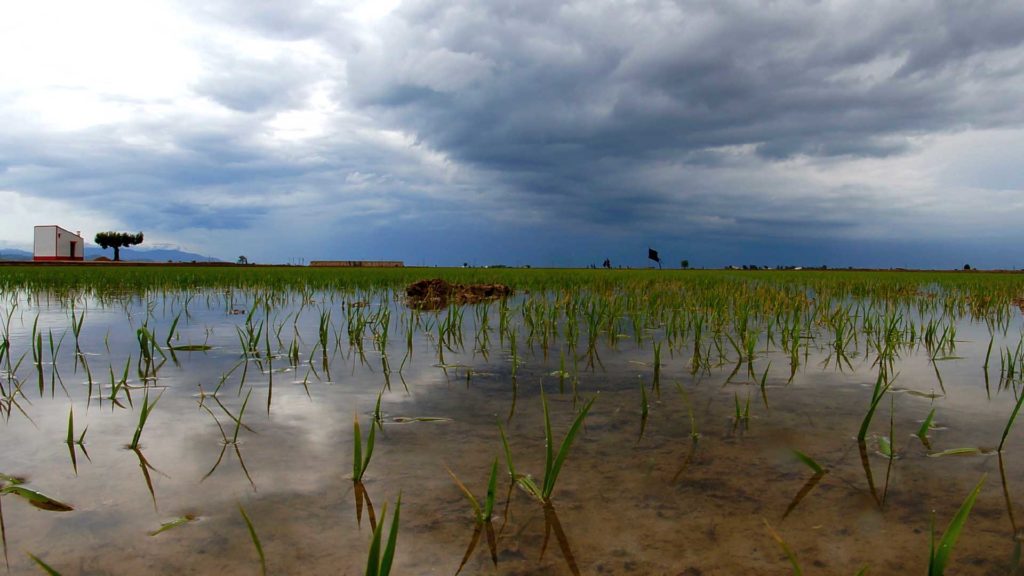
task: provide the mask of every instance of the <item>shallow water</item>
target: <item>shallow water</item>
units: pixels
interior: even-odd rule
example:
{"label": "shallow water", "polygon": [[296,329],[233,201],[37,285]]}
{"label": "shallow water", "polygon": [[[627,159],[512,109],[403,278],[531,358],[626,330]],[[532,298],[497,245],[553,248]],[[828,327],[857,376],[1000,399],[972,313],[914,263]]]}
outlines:
{"label": "shallow water", "polygon": [[[905,346],[894,365],[895,383],[876,411],[865,448],[871,483],[855,439],[879,373],[864,341],[851,345],[849,366],[828,359],[829,335],[815,333],[791,378],[790,356],[762,338],[751,371],[732,360],[691,373],[692,344],[663,345],[659,386],[654,388],[653,341],[665,338],[661,328],[644,331],[639,346],[624,318],[621,338],[599,337],[590,368],[584,329],[573,361],[562,340],[530,343],[518,309],[525,297],[512,300],[510,320],[517,333],[515,374],[510,343],[499,331],[497,303],[489,304],[489,350],[481,352],[473,306],[464,308],[463,345],[445,349],[439,363],[437,326],[450,311],[420,312],[411,357],[407,359],[405,323],[415,316],[398,301],[371,298],[365,313],[389,307],[388,376],[369,328],[362,334],[363,356],[346,333],[346,304],[364,298],[326,293],[277,301],[267,317],[262,308],[249,319],[276,327],[261,336],[261,358],[244,358],[238,329],[244,331],[251,295],[228,297],[218,291],[193,300],[171,343],[212,345],[208,351],[170,353],[163,341],[184,300],[176,295],[153,295],[118,303],[78,300],[76,311],[87,310],[79,344],[92,373],[93,395],[84,369],[76,360],[68,309],[56,299],[7,304],[14,361],[28,353],[16,374],[23,390],[3,427],[0,472],[28,478],[27,486],[75,507],[70,513],[38,510],[10,493],[1,499],[11,573],[34,571],[29,551],[65,574],[255,573],[260,562],[238,507],[244,507],[259,534],[270,574],[363,573],[372,533],[367,511],[358,519],[352,475],[353,415],[368,432],[379,393],[383,426],[363,482],[377,514],[402,498],[395,574],[454,574],[474,533],[472,509],[445,468],[449,468],[482,500],[492,462],[499,457],[496,568],[483,539],[469,558],[463,573],[532,574],[589,574],[786,574],[791,566],[770,531],[779,533],[807,573],[852,574],[867,565],[874,574],[921,573],[927,571],[930,522],[940,534],[973,487],[988,475],[952,558],[951,574],[1009,574],[1016,544],[1014,509],[1024,490],[1024,429],[1012,430],[1000,460],[995,454],[933,457],[928,453],[963,447],[995,448],[1014,405],[1014,392],[1000,387],[996,357],[987,388],[982,369],[990,336],[985,324],[958,318],[954,358],[936,361],[922,345]],[[554,516],[521,489],[510,489],[497,423],[506,427],[517,471],[543,477],[545,446],[540,390],[545,389],[557,443],[586,399],[597,397],[553,491]],[[149,384],[150,401],[160,398],[141,435],[140,451],[128,450],[143,401],[137,330],[145,321],[168,357]],[[42,395],[30,348],[36,315],[44,343]],[[316,344],[321,310],[332,312],[327,367]],[[828,470],[794,506],[794,499],[815,473],[793,455],[796,448]],[[108,398],[130,355],[131,405],[121,390],[118,406]],[[997,333],[995,350],[1018,344],[1021,320],[1016,316],[1009,330]],[[914,434],[933,407],[936,412],[930,451]],[[88,425],[84,446],[67,446],[68,411],[73,408],[76,437]],[[878,436],[889,436],[891,418],[895,461],[879,453]],[[187,513],[198,519],[152,537],[149,533]],[[48,344],[50,331],[61,343],[55,379]],[[237,444],[230,443],[236,416],[250,391]],[[302,361],[292,366],[287,350],[298,337]],[[641,386],[647,389],[650,415],[641,423]],[[545,548],[545,530],[556,518],[565,540],[552,533]],[[749,419],[736,422],[737,402],[745,411],[749,397]],[[559,378],[563,355],[569,377]],[[699,439],[691,438],[691,410]],[[764,395],[758,382],[767,368]]]}

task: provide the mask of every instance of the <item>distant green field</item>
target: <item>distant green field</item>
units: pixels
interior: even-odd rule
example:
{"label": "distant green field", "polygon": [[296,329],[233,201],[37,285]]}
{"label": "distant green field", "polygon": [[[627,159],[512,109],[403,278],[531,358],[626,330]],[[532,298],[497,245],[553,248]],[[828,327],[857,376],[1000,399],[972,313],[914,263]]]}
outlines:
{"label": "distant green field", "polygon": [[163,290],[224,287],[264,289],[364,289],[401,287],[419,279],[439,278],[458,283],[504,283],[521,290],[553,290],[584,287],[595,290],[699,287],[703,289],[719,285],[754,284],[806,288],[827,292],[847,292],[854,296],[908,294],[940,288],[957,293],[997,297],[1024,294],[1024,274],[969,272],[815,271],[658,270],[645,269],[631,270],[478,268],[358,268],[163,266],[14,266],[0,267],[0,289],[93,290],[98,293],[158,289]]}

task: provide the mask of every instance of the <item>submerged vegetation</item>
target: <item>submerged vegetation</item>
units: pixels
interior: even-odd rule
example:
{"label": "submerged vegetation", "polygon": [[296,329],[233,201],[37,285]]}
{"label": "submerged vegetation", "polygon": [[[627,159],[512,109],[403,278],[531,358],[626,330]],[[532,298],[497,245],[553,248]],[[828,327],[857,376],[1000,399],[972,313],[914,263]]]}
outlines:
{"label": "submerged vegetation", "polygon": [[[84,530],[102,508],[111,518],[101,537],[157,553],[150,541],[207,539],[243,518],[250,542],[215,542],[230,561],[246,567],[255,546],[262,571],[300,567],[366,566],[366,574],[385,574],[427,562],[461,571],[593,573],[598,569],[660,573],[672,568],[741,573],[767,563],[781,571],[815,565],[830,573],[942,572],[964,557],[993,571],[1021,553],[1011,480],[1024,472],[1016,420],[1024,400],[1024,276],[1015,274],[856,272],[336,269],[229,267],[22,267],[5,267],[0,275],[0,415],[6,429],[0,479],[0,533],[12,570],[46,567],[35,552],[57,567],[85,554],[85,571],[103,572],[104,560],[76,544],[49,546],[34,537],[62,521]],[[469,302],[439,297],[437,306],[408,305],[403,288],[426,275],[439,275],[452,284],[505,284],[515,292]],[[1001,487],[976,486],[957,512],[948,497],[998,467]],[[922,530],[933,512],[952,519],[938,544]],[[395,500],[394,514],[375,513],[369,493]],[[884,538],[849,519],[874,518],[888,527]],[[258,513],[260,536],[245,508],[231,505],[242,492]],[[29,516],[11,500],[61,514]],[[26,486],[36,484],[75,503],[76,509]],[[553,533],[563,560],[543,556]],[[488,482],[482,499],[460,479]],[[168,556],[164,559],[185,571],[192,560]],[[978,552],[1001,547],[1001,563]],[[400,506],[405,544],[397,550]],[[135,539],[131,517],[145,517]],[[845,550],[833,558],[817,545]],[[483,538],[487,556],[472,554]],[[473,530],[468,548],[467,501]],[[986,509],[967,525],[974,506]]]}

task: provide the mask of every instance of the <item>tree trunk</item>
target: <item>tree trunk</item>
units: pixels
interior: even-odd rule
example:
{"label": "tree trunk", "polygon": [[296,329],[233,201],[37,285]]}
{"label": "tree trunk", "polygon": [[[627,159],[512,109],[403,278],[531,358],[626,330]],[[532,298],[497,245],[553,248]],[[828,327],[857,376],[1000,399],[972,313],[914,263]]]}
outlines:
{"label": "tree trunk", "polygon": [[119,255],[119,247],[117,246],[113,246],[114,252],[114,260],[115,262],[120,260]]}

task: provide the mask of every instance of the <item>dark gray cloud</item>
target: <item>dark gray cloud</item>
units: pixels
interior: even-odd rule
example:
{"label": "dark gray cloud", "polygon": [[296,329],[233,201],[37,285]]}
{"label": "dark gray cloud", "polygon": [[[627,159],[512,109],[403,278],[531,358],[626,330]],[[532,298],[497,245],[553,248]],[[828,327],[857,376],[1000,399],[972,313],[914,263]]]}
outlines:
{"label": "dark gray cloud", "polygon": [[[887,157],[911,151],[914,136],[963,130],[1021,125],[1023,10],[1017,2],[934,3],[930,2],[638,2],[528,3],[515,9],[474,2],[423,1],[405,3],[383,27],[381,47],[362,51],[348,62],[353,102],[457,160],[493,171],[534,203],[576,207],[583,220],[621,218],[631,223],[644,214],[646,204],[674,203],[723,216],[737,207],[713,207],[715,193],[679,172],[678,187],[649,187],[636,182],[637,173],[667,160],[683,164],[712,162],[722,147],[751,146],[764,162],[801,157]],[[789,222],[776,221],[784,234]]]}

